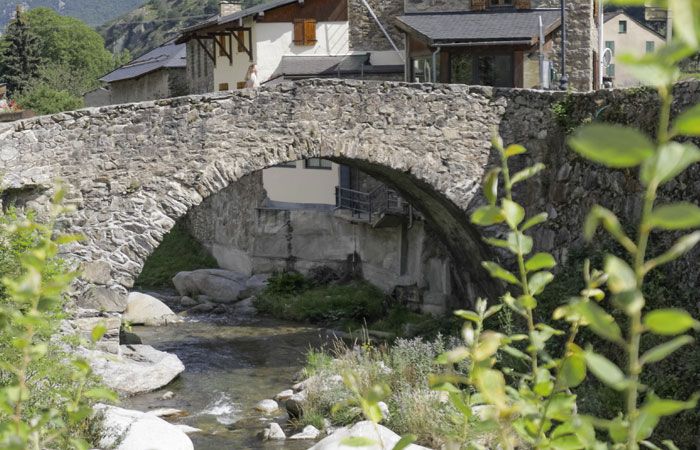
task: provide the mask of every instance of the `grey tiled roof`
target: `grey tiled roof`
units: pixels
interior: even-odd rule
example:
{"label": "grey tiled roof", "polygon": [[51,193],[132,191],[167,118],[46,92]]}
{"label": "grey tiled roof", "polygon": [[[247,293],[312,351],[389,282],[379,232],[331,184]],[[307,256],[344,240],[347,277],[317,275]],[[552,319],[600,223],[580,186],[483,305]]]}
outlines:
{"label": "grey tiled roof", "polygon": [[388,73],[403,72],[404,65],[375,66],[369,64],[369,53],[346,55],[332,56],[283,56],[279,66],[270,78],[272,80],[282,76],[291,77],[299,77],[328,76],[341,75],[351,73]]}
{"label": "grey tiled roof", "polygon": [[186,45],[182,44],[175,44],[170,41],[109,73],[99,80],[107,83],[117,81],[136,78],[162,68],[182,68],[186,67]]}
{"label": "grey tiled roof", "polygon": [[545,34],[549,33],[558,27],[560,22],[560,13],[558,9],[537,9],[522,11],[492,11],[448,13],[425,13],[404,15],[396,18],[397,26],[411,34],[416,34],[429,40],[432,44],[445,43],[513,41],[528,41],[539,36],[539,25],[538,16],[542,17]]}

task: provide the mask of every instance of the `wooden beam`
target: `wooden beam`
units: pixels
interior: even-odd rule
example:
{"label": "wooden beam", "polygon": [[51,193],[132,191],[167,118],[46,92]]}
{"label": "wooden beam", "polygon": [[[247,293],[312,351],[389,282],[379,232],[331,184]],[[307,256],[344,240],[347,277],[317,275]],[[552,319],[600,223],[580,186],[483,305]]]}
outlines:
{"label": "wooden beam", "polygon": [[251,32],[247,33],[249,34],[249,46],[251,47],[246,47],[244,39],[241,39],[241,38],[238,33],[232,31],[232,34],[235,38],[240,46],[244,48],[244,49],[248,55],[251,62],[253,61],[252,46],[252,34]]}
{"label": "wooden beam", "polygon": [[195,36],[195,38],[199,44],[210,58],[216,66],[216,60],[215,56],[211,53],[207,47],[202,41],[201,36]]}
{"label": "wooden beam", "polygon": [[224,34],[213,34],[209,35],[211,36],[215,43],[215,49],[217,45],[219,48],[229,60],[231,65],[233,64],[232,52],[229,52],[224,45],[222,45],[218,38],[222,36],[225,38],[228,35]]}

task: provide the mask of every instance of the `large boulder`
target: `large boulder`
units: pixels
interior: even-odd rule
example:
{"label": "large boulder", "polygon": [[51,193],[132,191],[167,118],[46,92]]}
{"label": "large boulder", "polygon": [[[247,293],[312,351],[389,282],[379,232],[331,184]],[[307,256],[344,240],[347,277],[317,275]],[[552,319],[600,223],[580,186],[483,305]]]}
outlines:
{"label": "large boulder", "polygon": [[249,277],[245,274],[219,269],[203,269],[187,272],[181,272],[175,275],[172,281],[175,287],[180,295],[195,298],[200,295],[205,295],[214,301],[224,303],[229,303],[234,302],[243,298],[242,294],[246,289],[246,283]]}
{"label": "large boulder", "polygon": [[169,307],[159,300],[147,294],[136,292],[131,292],[128,297],[128,301],[126,309],[123,314],[122,318],[132,324],[136,324],[150,326],[160,326],[182,321]]}
{"label": "large boulder", "polygon": [[94,407],[96,414],[102,418],[102,432],[99,444],[100,448],[108,448],[118,450],[195,450],[192,442],[185,432],[176,426],[169,423],[155,415],[97,403]]}
{"label": "large boulder", "polygon": [[252,276],[246,281],[244,290],[241,294],[242,297],[246,298],[257,293],[267,287],[269,279],[271,276],[271,274],[257,274]]}
{"label": "large boulder", "polygon": [[[390,449],[394,447],[401,437],[397,434],[382,425],[375,424],[369,421],[361,421],[349,428],[345,427],[336,430],[333,434],[329,435],[308,450],[354,450],[356,447],[340,444],[344,439],[352,437],[360,437],[369,439],[375,441],[377,444],[361,447],[366,450],[381,450]],[[430,450],[425,447],[412,444],[406,447],[407,450]]]}
{"label": "large boulder", "polygon": [[159,351],[148,345],[124,345],[120,348],[121,356],[111,355],[98,351],[85,350],[84,352],[94,372],[101,377],[107,386],[123,394],[130,395],[156,390],[168,384],[186,368],[176,355],[165,352]]}

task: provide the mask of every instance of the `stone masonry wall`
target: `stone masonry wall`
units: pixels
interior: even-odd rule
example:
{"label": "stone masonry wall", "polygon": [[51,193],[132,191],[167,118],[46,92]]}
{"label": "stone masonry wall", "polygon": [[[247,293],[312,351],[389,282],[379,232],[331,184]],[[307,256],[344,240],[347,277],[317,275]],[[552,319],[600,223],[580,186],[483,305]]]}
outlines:
{"label": "stone masonry wall", "polygon": [[[553,209],[554,220],[538,229],[538,245],[566,257],[564,248],[580,243],[580,226],[588,206],[596,202],[620,211],[625,222],[633,218],[638,205],[630,196],[640,192],[629,171],[608,171],[586,163],[564,148],[561,125],[552,111],[553,104],[565,105],[571,121],[589,119],[605,105],[601,120],[634,124],[652,130],[658,104],[654,95],[642,90],[593,92],[582,94],[462,86],[340,80],[308,80],[257,89],[80,110],[0,125],[0,172],[7,197],[51,191],[56,178],[64,180],[70,192],[66,199],[78,209],[61,223],[66,231],[82,233],[86,239],[65,250],[67,255],[87,271],[74,290],[82,305],[115,312],[124,307],[125,295],[144,262],[173,224],[206,198],[257,170],[291,160],[318,156],[358,168],[385,183],[391,184],[431,223],[459,270],[457,283],[471,287],[473,294],[495,298],[498,289],[480,268],[480,261],[493,257],[481,241],[481,231],[468,224],[467,214],[481,203],[480,184],[485,171],[497,161],[489,144],[494,124],[507,142],[519,142],[533,149],[530,158],[548,163],[548,170],[521,187],[529,210]],[[698,167],[664,190],[665,196],[698,202]],[[699,285],[698,250],[683,260],[679,276],[692,288]],[[700,102],[699,82],[679,84],[676,108]]]}
{"label": "stone masonry wall", "polygon": [[[392,46],[370,14],[361,0],[348,0],[348,7],[350,30],[350,49],[354,51],[371,51],[393,50]],[[384,27],[389,33],[397,47],[401,50],[405,47],[403,35],[394,25],[394,18],[403,14],[403,0],[366,0]]]}

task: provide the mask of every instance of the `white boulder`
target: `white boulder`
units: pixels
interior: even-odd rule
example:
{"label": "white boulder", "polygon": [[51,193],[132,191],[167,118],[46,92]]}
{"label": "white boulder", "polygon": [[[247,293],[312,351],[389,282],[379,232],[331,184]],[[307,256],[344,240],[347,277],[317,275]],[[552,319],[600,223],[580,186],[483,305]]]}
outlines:
{"label": "white boulder", "polygon": [[301,432],[293,435],[288,439],[295,440],[316,440],[321,433],[317,428],[312,425],[306,425]]}
{"label": "white boulder", "polygon": [[169,307],[159,300],[147,294],[136,292],[131,292],[128,297],[127,306],[122,318],[132,324],[140,324],[148,326],[160,326],[183,321]]}
{"label": "white boulder", "polygon": [[267,439],[265,440],[285,440],[286,436],[283,430],[279,424],[275,422],[271,422],[269,426],[265,435]]}
{"label": "white boulder", "polygon": [[120,349],[121,356],[113,355],[98,351],[84,350],[84,355],[88,360],[94,372],[101,377],[107,386],[123,394],[131,395],[156,390],[168,384],[186,368],[176,355],[165,352],[159,351],[148,345],[122,345]]}
{"label": "white boulder", "polygon": [[275,394],[274,400],[280,402],[284,402],[290,398],[294,395],[294,391],[290,389],[289,389],[282,391],[276,395]]}
{"label": "white boulder", "polygon": [[248,278],[245,274],[219,269],[201,269],[196,271],[182,272],[176,274],[172,281],[180,295],[195,298],[199,295],[205,295],[213,301],[223,303],[231,303],[243,298],[241,294],[245,291]]}
{"label": "white boulder", "polygon": [[[323,439],[308,450],[352,450],[356,448],[351,446],[343,445],[341,442],[347,438],[354,437],[363,437],[375,441],[377,444],[361,447],[365,450],[381,450],[390,449],[394,447],[401,437],[387,428],[381,425],[375,424],[370,421],[363,421],[357,423],[350,428],[344,427],[337,430],[332,434]],[[407,450],[430,450],[425,447],[412,444],[406,447]]]}
{"label": "white boulder", "polygon": [[276,401],[269,399],[265,399],[257,403],[255,409],[266,414],[270,414],[273,413],[279,409],[279,405]]}
{"label": "white boulder", "polygon": [[150,410],[145,413],[149,414],[154,415],[158,417],[176,417],[188,415],[184,411],[174,408],[158,408],[156,409]]}
{"label": "white boulder", "polygon": [[195,450],[192,442],[185,432],[173,425],[154,415],[97,403],[94,407],[95,412],[102,416],[102,435],[99,442],[100,448],[108,448],[118,450]]}

